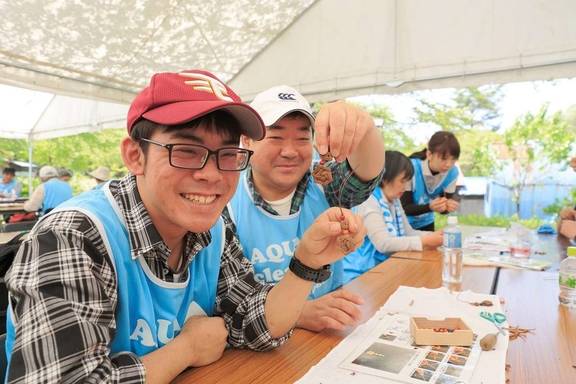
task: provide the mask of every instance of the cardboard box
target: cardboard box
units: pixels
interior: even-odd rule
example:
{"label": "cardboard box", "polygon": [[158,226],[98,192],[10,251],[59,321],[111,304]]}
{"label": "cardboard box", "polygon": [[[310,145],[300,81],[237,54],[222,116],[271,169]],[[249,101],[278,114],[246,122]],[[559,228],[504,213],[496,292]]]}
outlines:
{"label": "cardboard box", "polygon": [[412,336],[416,345],[438,345],[461,346],[472,346],[474,335],[472,331],[461,318],[446,318],[442,320],[432,320],[422,317],[412,317],[410,321],[410,328]]}

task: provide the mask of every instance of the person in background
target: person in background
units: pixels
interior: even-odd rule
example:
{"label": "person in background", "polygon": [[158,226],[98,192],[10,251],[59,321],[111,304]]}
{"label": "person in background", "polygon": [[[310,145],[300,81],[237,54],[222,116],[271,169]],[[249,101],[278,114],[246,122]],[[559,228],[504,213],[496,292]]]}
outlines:
{"label": "person in background", "polygon": [[2,175],[2,179],[0,183],[0,197],[5,198],[19,197],[21,193],[22,187],[21,183],[15,178],[15,169],[11,167],[7,167],[3,169]]}
{"label": "person in background", "polygon": [[460,154],[460,144],[452,132],[440,131],[433,134],[424,150],[414,153],[410,156],[414,169],[414,175],[411,182],[407,183],[406,191],[401,198],[402,205],[409,222],[414,229],[426,231],[434,231],[434,212],[447,213],[456,211],[460,205],[455,198],[457,181],[459,172],[455,164]]}
{"label": "person in background", "polygon": [[[250,259],[254,267],[256,277],[259,281],[276,284],[280,281],[294,260],[294,249],[304,232],[320,214],[330,207],[342,206],[348,208],[363,202],[378,185],[384,164],[384,144],[371,116],[360,108],[344,102],[325,103],[314,120],[309,102],[293,88],[284,85],[271,88],[257,95],[251,105],[261,116],[266,126],[266,136],[260,143],[244,135],[241,142],[244,148],[254,151],[249,167],[241,176],[239,185],[233,198],[228,205],[227,213],[234,223],[246,257]],[[342,285],[343,272],[342,265],[339,261],[331,266],[332,278],[315,287],[297,323],[298,327],[319,331],[326,328],[339,329],[355,324],[361,315],[358,306],[363,303],[362,298],[344,289],[334,290]],[[314,136],[320,156],[329,152],[336,160],[325,163],[332,175],[332,181],[321,187],[311,176]]]}
{"label": "person in background", "polygon": [[73,194],[70,185],[66,182],[60,180],[58,170],[51,166],[43,166],[39,171],[38,175],[42,183],[34,190],[29,199],[24,204],[24,209],[28,212],[34,212],[40,210],[40,214],[46,214],[60,204],[71,198]]}
{"label": "person in background", "polygon": [[[569,239],[576,240],[576,207],[565,207],[560,211],[559,215],[560,219],[558,223],[558,233],[565,237]],[[576,172],[576,156],[570,160],[570,165]]]}
{"label": "person in background", "polygon": [[109,168],[103,166],[99,166],[99,167],[92,171],[87,174],[92,177],[96,182],[96,184],[95,188],[100,188],[104,183],[110,179],[110,172]]}
{"label": "person in background", "polygon": [[412,162],[403,153],[396,151],[386,151],[385,160],[385,172],[380,187],[376,188],[368,200],[355,208],[356,213],[362,218],[367,231],[367,235],[362,246],[345,257],[343,261],[346,282],[350,281],[388,258],[391,253],[402,251],[420,251],[425,248],[433,249],[441,245],[443,240],[443,235],[441,231],[431,232],[414,230],[411,226],[401,205],[400,198],[404,193],[406,184],[412,179],[414,172]]}
{"label": "person in background", "polygon": [[58,168],[59,179],[66,182],[69,182],[73,175],[72,171],[64,167],[59,167],[61,168]]}
{"label": "person in background", "polygon": [[236,190],[240,171],[247,166],[252,151],[239,147],[241,133],[259,141],[264,137],[265,128],[259,115],[213,74],[201,69],[175,73],[157,73],[131,103],[127,118],[128,137],[122,140],[120,148],[123,161],[130,174],[75,197],[41,219],[21,246],[6,280],[11,297],[7,330],[8,383],[82,382],[87,383],[169,383],[186,368],[207,365],[219,359],[227,345],[262,351],[277,347],[288,339],[315,281],[328,278],[331,272],[324,267],[344,255],[337,242],[345,233],[340,224],[340,214],[350,225],[350,239],[355,248],[362,243],[365,231],[360,220],[348,210],[332,208],[322,213],[303,235],[295,251],[300,263],[289,270],[278,284],[272,286],[258,283],[231,226],[221,218],[221,212]]}

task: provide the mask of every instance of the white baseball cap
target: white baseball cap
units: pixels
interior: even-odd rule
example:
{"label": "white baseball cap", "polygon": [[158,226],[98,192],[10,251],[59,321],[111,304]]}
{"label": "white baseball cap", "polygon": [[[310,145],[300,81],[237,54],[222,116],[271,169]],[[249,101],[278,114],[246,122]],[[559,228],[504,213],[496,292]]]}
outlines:
{"label": "white baseball cap", "polygon": [[44,166],[39,170],[39,174],[38,174],[40,178],[45,179],[59,176],[58,172],[56,168],[51,166]]}
{"label": "white baseball cap", "polygon": [[254,99],[250,105],[253,109],[257,111],[266,126],[271,126],[286,115],[297,111],[302,113],[309,119],[312,126],[314,123],[314,117],[309,103],[300,93],[293,88],[285,85],[281,85],[270,88],[258,94]]}

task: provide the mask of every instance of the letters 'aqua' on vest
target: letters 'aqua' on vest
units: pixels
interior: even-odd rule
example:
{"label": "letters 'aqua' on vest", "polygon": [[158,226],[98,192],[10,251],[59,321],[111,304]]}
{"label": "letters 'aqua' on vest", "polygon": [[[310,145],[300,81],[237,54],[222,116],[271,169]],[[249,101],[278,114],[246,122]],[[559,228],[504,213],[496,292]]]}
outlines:
{"label": "letters 'aqua' on vest", "polygon": [[[254,204],[247,182],[247,173],[243,172],[236,192],[228,206],[229,213],[236,226],[238,236],[244,251],[244,255],[251,261],[254,267],[256,279],[261,282],[276,283],[280,281],[288,268],[290,260],[299,241],[306,230],[320,214],[330,207],[322,189],[309,179],[302,204],[298,212],[287,216],[273,215]],[[317,298],[337,288],[342,285],[343,272],[341,260],[332,264],[332,275],[328,280],[320,284],[316,284],[311,294],[311,298]]]}
{"label": "letters 'aqua' on vest", "polygon": [[[389,258],[389,254],[378,251],[368,236],[365,236],[363,244],[355,251],[345,256],[343,260],[344,274],[344,283],[346,283],[374,267]],[[398,198],[393,201],[395,209],[394,215],[390,209],[387,201],[380,187],[377,187],[369,198],[377,201],[381,210],[388,232],[390,236],[399,237],[405,236],[405,230],[403,221],[401,204]],[[353,211],[357,211],[356,207]]]}
{"label": "letters 'aqua' on vest", "polygon": [[[426,205],[436,198],[442,195],[444,191],[458,176],[458,171],[455,165],[447,171],[443,179],[430,191],[426,185],[422,167],[422,160],[418,159],[410,159],[414,167],[414,175],[412,181],[412,191],[414,204],[421,205]],[[414,216],[407,216],[408,221],[414,229],[418,229],[434,223],[434,212],[428,212],[423,214]]]}
{"label": "letters 'aqua' on vest", "polygon": [[[186,281],[175,283],[166,282],[159,279],[151,272],[142,255],[132,259],[128,233],[118,208],[107,185],[100,189],[92,190],[76,197],[61,205],[55,212],[66,210],[80,210],[94,221],[113,260],[118,288],[118,301],[116,311],[116,328],[110,347],[112,354],[129,351],[139,356],[149,353],[166,344],[177,335],[188,317],[194,315],[213,315],[214,311],[220,265],[224,244],[224,226],[221,218],[210,230],[212,240],[208,246],[195,255],[188,268],[189,275]],[[9,359],[14,341],[13,316],[8,316],[6,350]]]}

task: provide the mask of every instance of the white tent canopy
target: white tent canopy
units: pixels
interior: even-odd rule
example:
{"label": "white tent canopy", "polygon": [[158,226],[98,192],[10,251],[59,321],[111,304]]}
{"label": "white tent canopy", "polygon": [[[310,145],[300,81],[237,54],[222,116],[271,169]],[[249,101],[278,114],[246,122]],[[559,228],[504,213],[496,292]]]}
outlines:
{"label": "white tent canopy", "polygon": [[98,131],[107,128],[120,128],[125,126],[126,117],[128,106],[124,104],[111,103],[66,96],[43,93],[26,90],[15,91],[12,87],[0,86],[0,95],[6,94],[11,95],[12,99],[3,101],[0,116],[0,137],[15,139],[26,139],[30,141],[45,139],[81,133]]}
{"label": "white tent canopy", "polygon": [[245,98],[250,99],[257,91],[282,83],[297,87],[312,100],[338,98],[352,95],[402,92],[421,88],[459,87],[464,85],[576,76],[576,1],[570,0],[361,0],[197,0],[179,1],[123,0],[89,1],[33,0],[26,2],[1,2],[0,82],[46,90],[58,93],[128,103],[154,72],[198,68],[206,68],[217,73]]}

